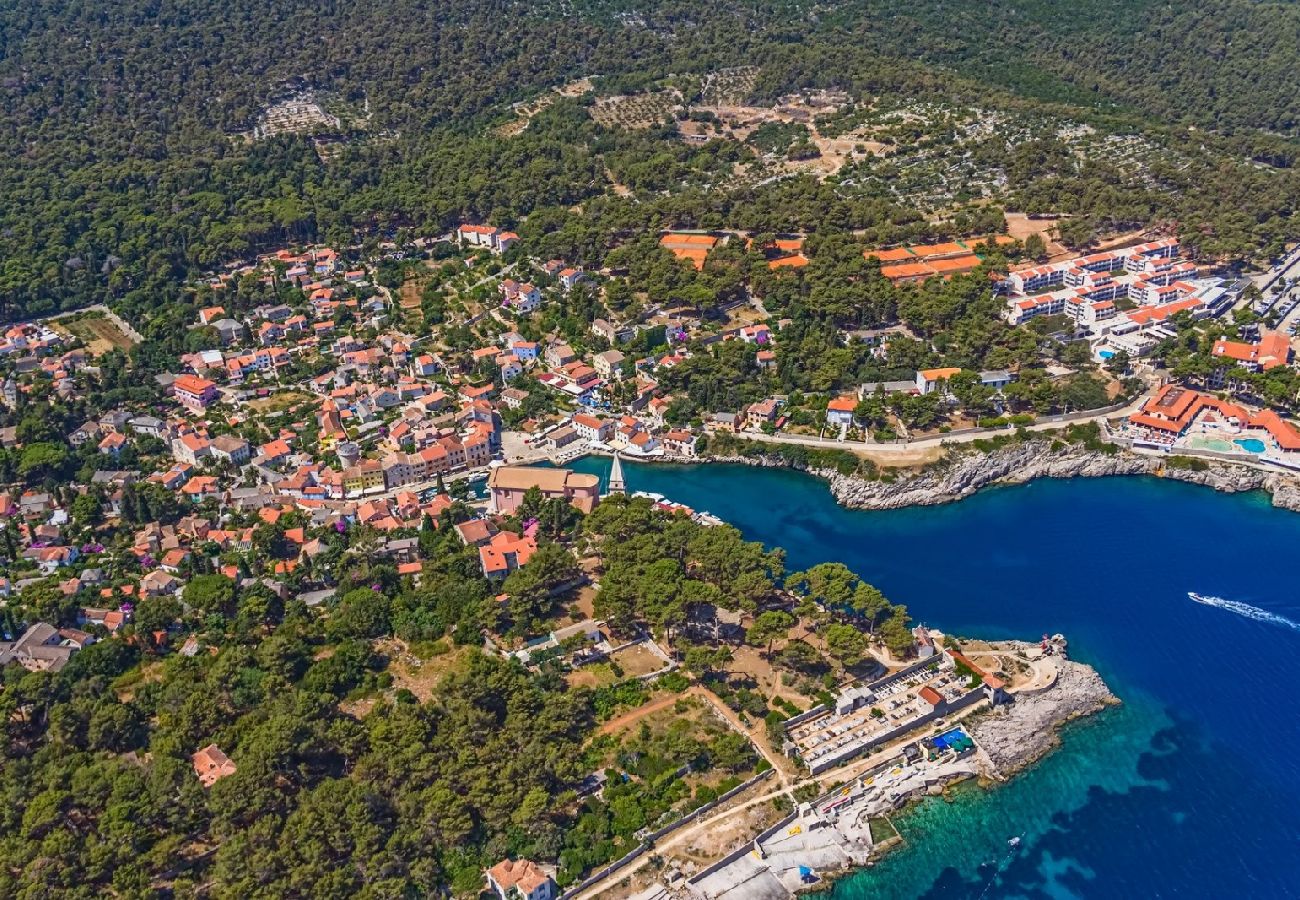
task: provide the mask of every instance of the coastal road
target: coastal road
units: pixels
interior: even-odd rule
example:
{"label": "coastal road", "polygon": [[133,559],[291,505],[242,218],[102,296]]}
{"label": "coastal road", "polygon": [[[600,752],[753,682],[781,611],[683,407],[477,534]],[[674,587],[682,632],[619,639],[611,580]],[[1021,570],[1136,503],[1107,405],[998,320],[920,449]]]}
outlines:
{"label": "coastal road", "polygon": [[[995,435],[1013,433],[1019,429],[1012,427],[982,429],[946,434],[899,443],[878,443],[840,440],[793,434],[741,434],[741,436],[764,442],[800,445],[826,449],[854,450],[884,455],[902,455],[922,450],[986,439]],[[1148,396],[1144,394],[1121,408],[1107,408],[1105,412],[1085,411],[1043,418],[1023,428],[1028,431],[1044,431],[1058,429],[1065,425],[1093,423],[1119,417],[1126,417],[1141,408]]]}

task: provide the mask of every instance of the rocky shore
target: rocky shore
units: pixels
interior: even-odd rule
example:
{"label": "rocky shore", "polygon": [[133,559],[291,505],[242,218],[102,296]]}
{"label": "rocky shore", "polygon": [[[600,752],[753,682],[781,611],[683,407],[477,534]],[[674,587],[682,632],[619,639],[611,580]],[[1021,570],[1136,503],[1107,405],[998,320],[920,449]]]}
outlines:
{"label": "rocky shore", "polygon": [[[1248,465],[1197,459],[1205,468],[1183,468],[1171,464],[1168,457],[1139,454],[1116,447],[1111,452],[1043,439],[1031,439],[985,451],[967,446],[953,447],[943,461],[917,470],[905,470],[888,478],[872,479],[812,467],[805,471],[827,481],[836,500],[845,507],[879,510],[949,503],[969,497],[985,486],[1023,483],[1040,478],[1061,478],[1154,475],[1205,486],[1228,493],[1262,490],[1271,494],[1273,506],[1300,512],[1300,477],[1264,470]],[[779,457],[715,457],[719,461],[774,467],[789,465]]]}
{"label": "rocky shore", "polygon": [[970,734],[985,751],[1001,776],[1008,776],[1036,762],[1059,744],[1058,728],[1069,721],[1098,712],[1107,706],[1120,702],[1092,667],[1059,656],[1055,661],[1058,667],[1056,680],[1050,687],[1034,692],[1019,692],[1012,703],[983,714],[971,725]]}

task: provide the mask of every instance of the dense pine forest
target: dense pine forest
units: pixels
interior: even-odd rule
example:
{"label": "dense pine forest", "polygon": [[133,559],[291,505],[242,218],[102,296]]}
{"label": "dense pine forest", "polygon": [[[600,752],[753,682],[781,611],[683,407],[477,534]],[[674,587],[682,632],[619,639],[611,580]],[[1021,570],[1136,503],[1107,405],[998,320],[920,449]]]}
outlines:
{"label": "dense pine forest", "polygon": [[[593,124],[578,102],[556,104],[520,136],[503,141],[491,128],[509,117],[509,105],[581,76],[594,75],[599,93],[627,93],[729,67],[758,66],[755,101],[810,87],[842,89],[857,101],[903,96],[1062,116],[1148,137],[1194,159],[1133,185],[1102,165],[1074,166],[1052,146],[1018,146],[1016,203],[1078,214],[1097,229],[1172,221],[1208,253],[1240,257],[1275,250],[1297,201],[1297,6],[1226,0],[1174,7],[1148,2],[916,3],[657,3],[645,9],[622,3],[390,2],[375,4],[126,0],[120,3],[13,3],[0,10],[0,319],[16,319],[107,299],[130,310],[153,309],[175,295],[186,276],[289,240],[344,242],[409,228],[438,230],[465,216],[512,223],[537,212],[557,232],[574,205],[600,199],[570,230],[584,230],[588,262],[596,262],[629,229],[701,222],[776,231],[860,229],[884,241],[914,236],[906,217],[866,192],[834,189],[831,206],[805,200],[822,186],[780,183],[731,191],[698,177],[719,163],[717,150],[687,150],[655,131],[631,134]],[[327,94],[343,114],[344,149],[326,164],[305,135],[245,140],[265,105],[303,86]],[[623,200],[610,197],[612,173],[660,172]]]}
{"label": "dense pine forest", "polygon": [[[1062,248],[1082,251],[1118,234],[1176,235],[1189,259],[1231,267],[1277,255],[1295,236],[1300,190],[1300,6],[1236,0],[1158,5],[1154,0],[850,0],[846,2],[627,0],[10,0],[0,4],[0,324],[105,303],[143,334],[48,386],[29,364],[0,421],[11,437],[0,453],[0,637],[50,622],[83,643],[61,669],[0,667],[0,898],[478,897],[485,867],[522,856],[545,862],[565,889],[644,844],[646,833],[715,802],[784,761],[782,723],[871,672],[869,647],[910,660],[913,616],[838,562],[787,573],[784,553],[638,498],[608,497],[586,513],[535,488],[498,521],[505,537],[537,536],[531,557],[488,575],[468,480],[425,486],[408,519],[229,501],[176,488],[216,478],[177,469],[156,417],[177,412],[153,377],[222,342],[200,310],[240,317],[306,293],[250,270],[215,289],[199,276],[277,249],[321,242],[375,266],[360,301],[414,286],[403,326],[438,341],[460,392],[506,376],[475,324],[506,278],[545,260],[616,273],[560,292],[547,275],[547,306],[514,322],[520,347],[559,337],[585,360],[613,349],[591,326],[666,300],[701,309],[754,300],[781,340],[699,342],[655,372],[664,426],[683,427],[781,395],[794,425],[812,434],[834,398],[878,382],[852,410],[864,433],[948,430],[939,393],[885,395],[883,385],[941,365],[964,422],[989,428],[1128,401],[1142,388],[1121,356],[1094,370],[1087,345],[1003,320],[988,274],[1049,253],[1041,234],[995,244],[1013,214],[1052,216]],[[304,353],[204,419],[215,443],[254,445],[287,479],[300,451],[344,467],[343,439],[325,446],[315,392],[333,362]],[[895,284],[867,248],[962,238],[981,254],[972,275]],[[518,249],[462,260],[448,242],[414,265],[389,258],[380,243],[441,234],[464,220],[517,231]],[[715,455],[777,454],[789,464],[884,480],[895,476],[846,451],[753,442],[727,434],[709,436]],[[569,666],[587,638],[555,636],[598,618],[616,643],[664,639],[663,670],[628,672],[610,656]],[[834,111],[723,136],[710,107],[773,108],[814,95]],[[1209,350],[1226,330],[1183,331],[1159,350],[1176,375],[1205,378],[1220,370]],[[511,430],[559,410],[531,369],[515,371],[520,404],[496,409]],[[737,231],[693,267],[660,245],[665,228]],[[1238,378],[1277,407],[1295,404],[1298,376],[1285,366]],[[669,346],[662,321],[625,342],[624,368]],[[818,171],[811,124],[823,139],[876,144]],[[300,103],[315,109],[313,127],[277,130],[268,111]],[[48,534],[83,553],[75,569],[45,568]],[[734,652],[771,674],[781,693],[727,672]],[[655,111],[633,128],[600,103],[626,97]],[[767,252],[793,232],[806,259],[786,270]],[[320,334],[361,332],[354,296]],[[132,438],[71,437],[109,414]],[[848,336],[898,324],[886,350]],[[642,388],[634,378],[610,380],[618,405]],[[983,369],[1017,372],[998,392],[981,381]],[[152,554],[189,548],[167,577]],[[1099,425],[1062,435],[1097,450]],[[202,782],[211,749],[232,766]],[[519,656],[545,634],[558,655]],[[618,721],[648,705],[656,728]],[[234,489],[238,466],[207,461]],[[426,351],[390,341],[392,361]],[[751,745],[730,719],[767,738]]]}

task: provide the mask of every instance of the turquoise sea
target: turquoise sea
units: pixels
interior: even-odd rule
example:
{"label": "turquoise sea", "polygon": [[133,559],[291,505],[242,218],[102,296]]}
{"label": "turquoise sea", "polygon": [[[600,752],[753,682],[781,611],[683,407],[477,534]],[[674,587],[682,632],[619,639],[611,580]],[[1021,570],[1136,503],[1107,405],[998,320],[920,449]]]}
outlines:
{"label": "turquoise sea", "polygon": [[[721,465],[624,465],[629,489],[651,491],[719,516],[755,540],[786,547],[791,570],[829,559],[843,561],[926,624],[959,635],[1036,639],[1045,633],[1065,633],[1074,656],[1096,666],[1125,704],[1065,729],[1063,747],[1019,778],[990,790],[964,786],[951,802],[932,798],[897,819],[906,847],[836,885],[831,900],[902,898],[1264,898],[1300,896],[1300,594],[1295,571],[1300,557],[1300,514],[1274,510],[1262,495],[1224,495],[1198,487],[1145,478],[1051,481],[987,490],[958,504],[887,512],[850,511],[837,506],[822,482],[792,471]],[[1234,601],[1231,609],[1194,603],[1187,591]],[[575,467],[605,475],[610,461],[589,457]],[[1021,847],[1010,852],[1007,840],[1023,834]]]}

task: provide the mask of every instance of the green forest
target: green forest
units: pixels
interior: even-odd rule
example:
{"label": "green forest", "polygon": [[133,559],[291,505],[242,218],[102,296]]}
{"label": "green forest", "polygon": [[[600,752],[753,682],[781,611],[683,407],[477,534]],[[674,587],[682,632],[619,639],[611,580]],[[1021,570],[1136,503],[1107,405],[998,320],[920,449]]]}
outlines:
{"label": "green forest", "polygon": [[[1119,133],[1139,133],[1187,159],[1134,181],[1103,161],[1077,164],[1050,140],[1013,148],[1011,199],[1029,212],[1053,208],[1076,216],[1071,232],[1084,243],[1096,230],[1175,222],[1189,246],[1217,256],[1244,257],[1277,251],[1297,202],[1297,6],[1229,0],[1165,6],[1149,2],[894,4],[865,0],[811,9],[785,2],[688,4],[667,0],[639,10],[612,1],[571,4],[402,0],[373,4],[187,0],[166,6],[143,0],[77,3],[41,1],[0,8],[0,321],[108,300],[129,314],[155,310],[178,298],[186,280],[210,267],[295,241],[340,244],[447,227],[464,217],[513,226],[529,216],[534,235],[567,235],[551,243],[591,265],[636,231],[673,224],[832,232],[857,229],[876,242],[924,237],[931,228],[906,208],[848,184],[783,181],[731,189],[724,178],[733,157],[751,150],[722,142],[688,148],[657,129],[633,133],[595,125],[579,100],[556,103],[517,137],[503,138],[492,129],[510,116],[509,105],[588,74],[600,94],[645,91],[670,76],[689,89],[707,72],[743,65],[760,69],[751,100],[766,101],[798,89],[836,88],[858,101],[900,96],[976,104],[1025,114],[1062,115]],[[304,87],[320,93],[340,113],[341,149],[325,161],[305,134],[247,140],[263,106]],[[611,178],[624,179],[631,196],[613,196]]]}

